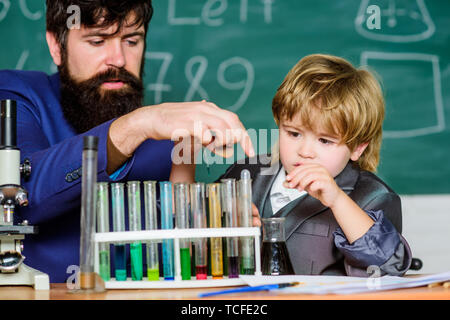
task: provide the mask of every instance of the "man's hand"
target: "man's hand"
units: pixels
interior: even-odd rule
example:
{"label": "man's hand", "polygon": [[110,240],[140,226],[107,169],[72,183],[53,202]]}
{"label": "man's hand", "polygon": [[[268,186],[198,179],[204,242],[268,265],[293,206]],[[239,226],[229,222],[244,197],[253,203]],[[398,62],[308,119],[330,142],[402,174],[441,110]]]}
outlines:
{"label": "man's hand", "polygon": [[146,118],[152,118],[151,126],[148,122],[147,136],[157,140],[164,139],[174,139],[188,136],[193,137],[204,146],[208,146],[212,151],[224,156],[231,156],[230,151],[225,154],[224,149],[228,149],[236,143],[240,143],[245,153],[250,157],[254,156],[254,150],[249,136],[246,130],[236,114],[218,107],[214,103],[203,101],[201,102],[167,103],[155,106],[146,107],[150,115]]}
{"label": "man's hand", "polygon": [[310,195],[316,198],[322,202],[322,204],[328,207],[333,207],[339,197],[345,193],[339,188],[334,179],[324,167],[318,164],[305,164],[297,167],[289,173],[286,177],[285,187],[298,189],[300,191],[306,191]]}
{"label": "man's hand", "polygon": [[256,205],[252,203],[252,215],[253,221],[252,219],[253,227],[261,227],[261,220],[258,209],[257,209]]}
{"label": "man's hand", "polygon": [[[110,154],[121,154],[123,159],[119,161],[112,161],[117,164],[107,170],[112,171],[132,155],[139,145],[148,139],[162,140],[167,139],[176,141],[181,138],[194,137],[194,142],[198,142],[203,146],[207,146],[211,151],[226,157],[233,155],[232,146],[236,143],[240,143],[245,153],[252,158],[255,154],[251,140],[246,130],[236,114],[218,107],[213,103],[202,101],[200,102],[165,103],[159,105],[142,107],[113,121],[110,128],[109,141],[115,146],[111,150],[116,152]],[[108,163],[111,160],[108,152]]]}

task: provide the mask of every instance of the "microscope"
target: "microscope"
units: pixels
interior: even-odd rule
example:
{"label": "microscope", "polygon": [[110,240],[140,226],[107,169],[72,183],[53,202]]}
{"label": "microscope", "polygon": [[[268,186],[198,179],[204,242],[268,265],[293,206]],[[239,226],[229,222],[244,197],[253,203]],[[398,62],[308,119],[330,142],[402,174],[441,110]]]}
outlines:
{"label": "microscope", "polygon": [[28,197],[27,192],[20,184],[21,173],[25,178],[31,174],[31,166],[29,161],[25,160],[23,164],[20,163],[20,151],[17,147],[17,105],[15,100],[1,100],[0,105],[1,118],[0,121],[0,285],[28,285],[32,286],[37,290],[49,290],[49,279],[48,275],[25,265],[23,262],[25,258],[23,254],[23,242],[25,235],[36,234],[38,230],[36,226],[30,226],[26,220],[16,225],[14,223],[14,210],[19,206],[24,206],[28,205]]}

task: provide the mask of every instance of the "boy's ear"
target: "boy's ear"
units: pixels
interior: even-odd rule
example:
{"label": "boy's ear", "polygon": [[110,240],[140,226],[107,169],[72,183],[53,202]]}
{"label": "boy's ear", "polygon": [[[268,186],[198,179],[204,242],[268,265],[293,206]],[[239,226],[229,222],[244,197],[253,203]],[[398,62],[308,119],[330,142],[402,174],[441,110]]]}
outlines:
{"label": "boy's ear", "polygon": [[53,59],[53,62],[58,66],[62,65],[61,64],[61,47],[55,36],[52,32],[47,31],[46,34],[46,38],[50,53]]}
{"label": "boy's ear", "polygon": [[350,159],[353,161],[357,161],[360,157],[368,145],[370,143],[368,142],[364,143],[363,143],[357,146],[353,152],[352,151]]}

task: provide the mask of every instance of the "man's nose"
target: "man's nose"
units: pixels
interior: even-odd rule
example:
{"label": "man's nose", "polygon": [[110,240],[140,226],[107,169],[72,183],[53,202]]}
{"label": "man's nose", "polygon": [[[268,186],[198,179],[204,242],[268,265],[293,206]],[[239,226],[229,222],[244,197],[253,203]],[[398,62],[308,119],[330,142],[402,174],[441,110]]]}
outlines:
{"label": "man's nose", "polygon": [[107,48],[106,64],[109,66],[113,66],[119,68],[124,67],[126,63],[126,61],[122,44],[123,43],[119,40],[113,39],[115,40],[110,41],[110,45]]}

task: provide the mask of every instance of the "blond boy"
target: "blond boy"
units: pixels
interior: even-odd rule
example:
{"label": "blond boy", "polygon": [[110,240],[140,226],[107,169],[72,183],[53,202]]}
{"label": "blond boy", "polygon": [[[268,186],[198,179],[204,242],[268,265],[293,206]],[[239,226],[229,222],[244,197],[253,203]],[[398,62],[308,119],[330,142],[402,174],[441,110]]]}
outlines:
{"label": "blond boy", "polygon": [[285,217],[286,241],[290,257],[296,274],[321,274],[369,276],[378,268],[379,274],[402,275],[408,270],[411,262],[411,253],[407,242],[401,235],[401,205],[399,196],[373,173],[378,165],[384,115],[384,99],[379,84],[371,73],[363,69],[356,69],[346,60],[334,56],[315,54],[303,58],[292,68],[275,94],[272,105],[273,114],[280,131],[278,149],[272,155],[272,166],[279,167],[272,175],[263,174],[265,167],[257,156],[258,164],[233,164],[221,178],[238,178],[242,169],[249,169],[252,175],[253,201],[262,217]]}

